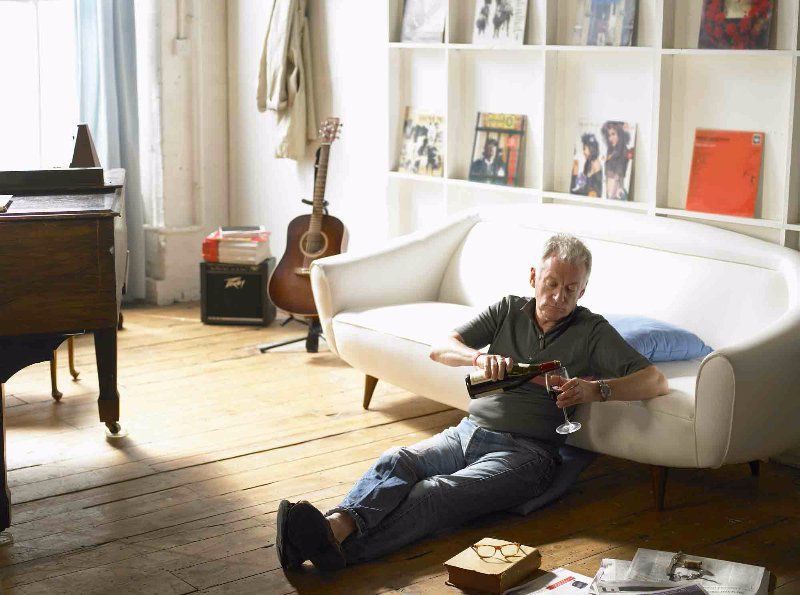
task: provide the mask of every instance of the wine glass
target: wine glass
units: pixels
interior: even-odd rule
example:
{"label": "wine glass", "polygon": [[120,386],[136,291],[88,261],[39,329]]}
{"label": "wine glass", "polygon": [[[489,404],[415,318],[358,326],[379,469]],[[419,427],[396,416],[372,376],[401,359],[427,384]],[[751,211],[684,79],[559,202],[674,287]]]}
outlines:
{"label": "wine glass", "polygon": [[[562,367],[554,370],[550,371],[545,374],[545,380],[548,394],[555,402],[558,396],[561,391],[561,387],[570,379],[567,369]],[[565,422],[556,429],[556,432],[560,434],[569,434],[577,431],[581,429],[581,424],[578,422],[573,422],[569,420],[566,408],[561,411],[563,411]]]}

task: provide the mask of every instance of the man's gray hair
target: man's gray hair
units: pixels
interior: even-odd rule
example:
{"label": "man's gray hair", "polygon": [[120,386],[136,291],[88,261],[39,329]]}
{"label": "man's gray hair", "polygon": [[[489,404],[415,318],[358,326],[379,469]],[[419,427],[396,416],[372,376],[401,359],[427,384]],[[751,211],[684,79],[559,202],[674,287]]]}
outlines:
{"label": "man's gray hair", "polygon": [[583,264],[586,269],[586,280],[590,276],[592,265],[592,257],[591,253],[585,245],[577,238],[568,234],[556,234],[547,240],[544,246],[542,257],[542,262],[553,256],[564,262],[574,265],[578,265]]}

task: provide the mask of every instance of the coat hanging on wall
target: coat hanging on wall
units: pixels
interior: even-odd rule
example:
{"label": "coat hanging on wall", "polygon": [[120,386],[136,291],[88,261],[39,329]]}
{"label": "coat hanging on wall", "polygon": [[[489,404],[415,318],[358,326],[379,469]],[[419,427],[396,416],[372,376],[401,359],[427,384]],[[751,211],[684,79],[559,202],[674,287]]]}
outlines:
{"label": "coat hanging on wall", "polygon": [[307,141],[316,140],[316,118],[311,65],[310,30],[306,12],[306,0],[275,0],[272,7],[259,69],[257,96],[257,104],[259,111],[273,110],[277,112],[278,142],[275,155],[280,158],[298,159],[304,156]]}

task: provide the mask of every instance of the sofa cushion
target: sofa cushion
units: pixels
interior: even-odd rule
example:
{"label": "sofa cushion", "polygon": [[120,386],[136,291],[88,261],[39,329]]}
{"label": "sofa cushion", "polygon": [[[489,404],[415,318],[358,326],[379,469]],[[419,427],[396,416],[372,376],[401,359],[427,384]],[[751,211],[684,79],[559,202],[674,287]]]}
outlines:
{"label": "sofa cushion", "polygon": [[701,339],[691,332],[655,319],[637,316],[612,315],[604,315],[608,321],[631,346],[654,363],[660,362],[679,361],[701,358],[711,353],[713,349],[704,343]]}
{"label": "sofa cushion", "polygon": [[[348,335],[359,336],[358,330],[381,335],[390,341],[397,340],[411,341],[427,347],[440,340],[462,322],[476,315],[477,309],[466,306],[436,302],[420,302],[378,308],[356,312],[343,312],[334,317],[334,324],[338,326],[345,325],[352,328]],[[647,401],[628,403],[634,407],[644,407],[650,410],[686,420],[693,420],[695,415],[695,404],[694,400],[696,376],[701,364],[701,359],[659,363],[658,367],[668,379],[670,387],[669,394]],[[464,387],[459,383],[455,388],[461,392]],[[437,369],[441,364],[434,364]]]}
{"label": "sofa cushion", "polygon": [[417,302],[376,308],[368,310],[352,312],[343,312],[333,317],[336,323],[354,326],[421,343],[429,346],[438,341],[458,326],[476,315],[480,309],[462,305],[437,302]]}

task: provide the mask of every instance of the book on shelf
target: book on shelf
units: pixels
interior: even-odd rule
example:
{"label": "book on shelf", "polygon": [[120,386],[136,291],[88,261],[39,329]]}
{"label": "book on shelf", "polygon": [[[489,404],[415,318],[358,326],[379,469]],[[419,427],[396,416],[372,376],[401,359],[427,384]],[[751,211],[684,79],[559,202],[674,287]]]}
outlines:
{"label": "book on shelf", "polygon": [[443,172],[443,150],[444,120],[443,116],[429,112],[406,107],[401,144],[401,150],[398,171],[415,174],[441,177]]}
{"label": "book on shelf", "polygon": [[594,595],[602,595],[608,593],[625,593],[629,595],[644,593],[664,595],[767,595],[770,573],[763,567],[675,552],[669,552],[639,548],[632,561],[604,558],[588,590]]}
{"label": "book on shelf", "polygon": [[769,49],[771,26],[774,4],[773,0],[704,0],[702,8],[701,22],[698,41],[698,47],[702,49]]}
{"label": "book on shelf", "polygon": [[478,590],[499,595],[518,584],[541,565],[541,555],[537,548],[492,538],[484,538],[443,563],[449,574],[448,582],[457,588]]}
{"label": "book on shelf", "polygon": [[221,227],[207,236],[203,241],[202,248],[203,257],[206,262],[216,262],[246,264],[257,264],[271,256],[269,241],[270,232],[266,231],[263,226],[240,226],[238,227]]}
{"label": "book on shelf", "polygon": [[581,119],[578,125],[579,129],[575,144],[571,168],[569,193],[577,195],[627,201],[632,200],[632,175],[636,133],[636,123],[607,120],[601,124],[587,119]]}
{"label": "book on shelf", "polygon": [[475,13],[472,40],[472,44],[492,46],[517,46],[522,45],[524,41],[528,0],[475,0]]}
{"label": "book on shelf", "polygon": [[480,182],[511,186],[522,185],[524,170],[524,152],[526,125],[526,115],[479,112],[477,116],[472,155],[469,171],[469,180]]}
{"label": "book on shelf", "polygon": [[754,217],[765,141],[764,132],[696,129],[686,204],[686,210],[744,217]]}
{"label": "book on shelf", "polygon": [[578,6],[573,33],[573,44],[587,46],[631,46],[634,40],[637,5],[637,0],[578,0]]}
{"label": "book on shelf", "polygon": [[417,43],[441,43],[443,39],[447,9],[447,0],[405,0],[401,32],[401,41]]}

